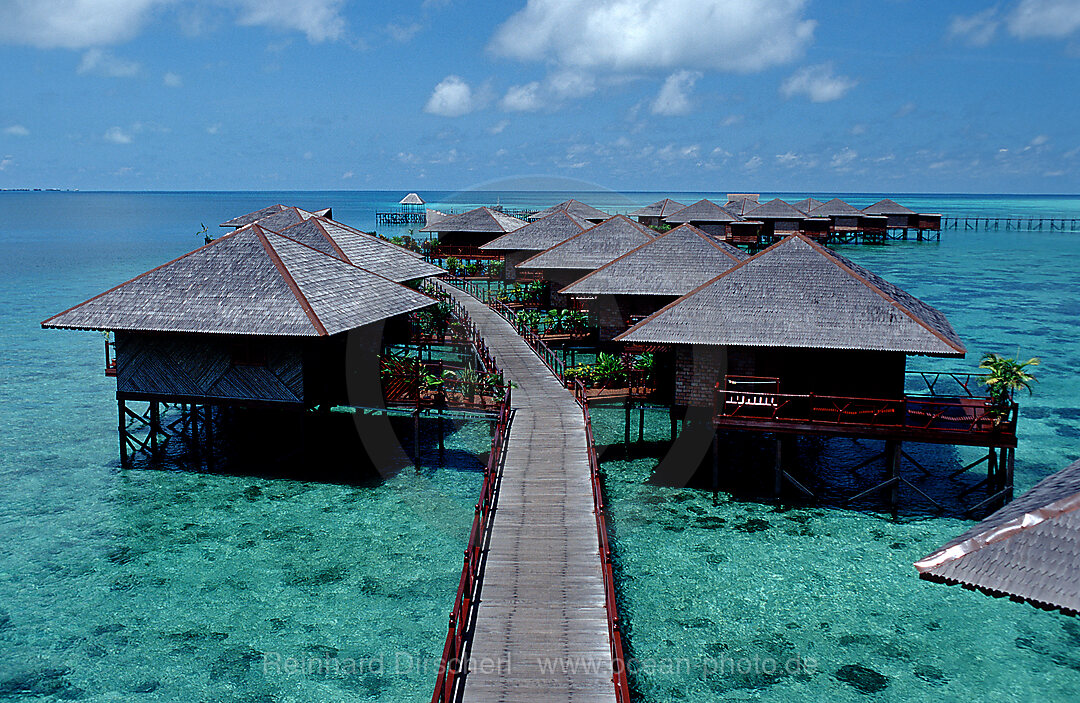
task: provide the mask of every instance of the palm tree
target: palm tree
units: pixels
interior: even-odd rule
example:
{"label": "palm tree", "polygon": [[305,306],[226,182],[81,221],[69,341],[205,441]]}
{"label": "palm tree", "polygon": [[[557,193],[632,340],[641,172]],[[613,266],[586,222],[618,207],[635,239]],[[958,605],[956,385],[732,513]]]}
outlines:
{"label": "palm tree", "polygon": [[1030,383],[1037,380],[1027,369],[1040,363],[1039,358],[1032,358],[1025,362],[1020,362],[1018,358],[1011,358],[992,353],[985,353],[978,368],[988,370],[986,377],[982,379],[982,384],[987,385],[990,395],[990,413],[999,417],[1007,415],[1015,390],[1026,389],[1031,395],[1032,391]]}

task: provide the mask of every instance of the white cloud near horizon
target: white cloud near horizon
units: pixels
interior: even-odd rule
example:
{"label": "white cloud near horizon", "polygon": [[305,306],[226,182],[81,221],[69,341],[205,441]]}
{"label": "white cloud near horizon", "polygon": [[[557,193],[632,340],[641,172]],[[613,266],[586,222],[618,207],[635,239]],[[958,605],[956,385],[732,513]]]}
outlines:
{"label": "white cloud near horizon", "polygon": [[424,108],[425,112],[446,117],[458,117],[472,112],[479,107],[478,100],[469,84],[457,75],[448,75],[435,87]]}
{"label": "white cloud near horizon", "polygon": [[695,84],[702,76],[702,72],[682,70],[668,76],[651,105],[651,112],[658,115],[669,116],[685,115],[691,113],[692,107],[689,95]]}
{"label": "white cloud near horizon", "polygon": [[753,3],[737,0],[529,0],[526,6],[497,28],[488,48],[496,54],[524,61],[552,62],[563,67],[616,72],[675,69],[753,72],[798,58],[811,39],[816,23],[801,16],[807,0],[761,0]]}
{"label": "white cloud near horizon", "polygon": [[4,0],[0,5],[0,43],[47,48],[83,49],[113,45],[134,39],[161,10],[179,8],[179,12],[200,15],[199,8],[224,6],[234,11],[236,23],[243,26],[264,26],[281,30],[303,32],[312,43],[343,38],[345,31],[345,22],[342,12],[344,0]]}
{"label": "white cloud near horizon", "polygon": [[785,98],[790,98],[801,95],[817,103],[833,101],[841,98],[851,89],[857,85],[857,81],[846,76],[837,76],[833,74],[834,69],[832,63],[826,63],[802,67],[781,84],[780,91]]}
{"label": "white cloud near horizon", "polygon": [[28,128],[20,124],[15,124],[4,128],[3,133],[7,135],[20,137],[29,136],[30,132]]}
{"label": "white cloud near horizon", "polygon": [[171,87],[182,87],[183,83],[182,77],[178,74],[173,72],[166,72],[163,76],[162,82],[164,86]]}
{"label": "white cloud near horizon", "polygon": [[541,87],[539,82],[534,81],[529,83],[510,87],[500,103],[502,109],[514,112],[527,112],[540,110],[545,104],[540,94]]}
{"label": "white cloud near horizon", "polygon": [[1042,37],[1051,38],[1064,38],[1076,32],[1080,27],[1080,3],[1075,0],[1022,0],[1010,14],[1008,21],[1009,30],[1015,36],[1022,39]]}
{"label": "white cloud near horizon", "polygon": [[102,49],[95,48],[89,50],[84,53],[76,72],[82,75],[93,75],[118,78],[134,77],[139,74],[141,67],[139,63],[122,59]]}
{"label": "white cloud near horizon", "polygon": [[131,144],[133,140],[131,136],[121,128],[118,125],[110,128],[104,133],[103,138],[107,141],[116,144]]}

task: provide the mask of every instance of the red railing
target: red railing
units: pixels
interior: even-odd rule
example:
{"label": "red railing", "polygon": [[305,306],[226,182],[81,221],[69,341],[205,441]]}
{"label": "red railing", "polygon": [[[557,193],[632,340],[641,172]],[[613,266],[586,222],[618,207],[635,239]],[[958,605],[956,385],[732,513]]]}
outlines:
{"label": "red railing", "polygon": [[616,703],[630,703],[629,682],[615,587],[613,565],[613,556],[610,544],[605,502],[598,458],[596,451],[589,409],[584,385],[579,381],[574,381],[574,396],[581,406],[584,423],[596,522],[608,624],[610,650],[612,661],[612,681],[615,691]]}
{"label": "red railing", "polygon": [[728,376],[723,383],[717,382],[715,389],[715,415],[719,418],[758,419],[837,426],[854,426],[970,433],[1014,433],[1018,408],[1013,402],[1004,414],[995,413],[987,398],[970,396],[907,395],[892,399],[779,393],[779,379],[758,377]]}
{"label": "red railing", "polygon": [[472,608],[479,582],[478,575],[485,540],[491,528],[493,510],[498,488],[499,462],[506,436],[511,404],[511,388],[506,388],[496,425],[479,499],[476,505],[460,579],[453,606],[449,616],[448,631],[438,671],[432,703],[451,703],[456,700],[457,688],[461,680],[460,676],[463,670],[466,635],[471,618]]}

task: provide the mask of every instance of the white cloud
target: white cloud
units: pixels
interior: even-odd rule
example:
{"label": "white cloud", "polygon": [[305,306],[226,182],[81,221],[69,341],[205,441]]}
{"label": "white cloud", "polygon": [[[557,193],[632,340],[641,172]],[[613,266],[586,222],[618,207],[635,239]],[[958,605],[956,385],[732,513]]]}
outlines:
{"label": "white cloud", "polygon": [[2,133],[11,136],[15,136],[22,137],[27,136],[31,133],[24,125],[16,124],[5,128]]}
{"label": "white cloud", "polygon": [[893,114],[893,118],[902,118],[914,112],[917,108],[917,103],[909,101],[900,106]]}
{"label": "white cloud", "polygon": [[658,94],[652,103],[650,111],[654,114],[671,116],[688,114],[692,108],[689,94],[697,80],[703,76],[700,72],[683,70],[672,74],[666,79]]}
{"label": "white cloud", "polygon": [[222,123],[217,123],[210,125],[206,128],[206,132],[211,135],[215,135],[220,133],[222,127]]}
{"label": "white cloud", "polygon": [[420,22],[414,22],[409,24],[388,24],[386,27],[387,34],[395,41],[402,43],[407,43],[425,27]]}
{"label": "white cloud", "polygon": [[752,171],[758,169],[762,165],[763,161],[759,156],[755,155],[748,159],[744,164],[744,168]]}
{"label": "white cloud", "polygon": [[101,49],[96,48],[85,51],[76,72],[82,74],[88,74],[109,77],[134,77],[140,72],[140,63],[129,61],[117,57]]}
{"label": "white cloud", "polygon": [[0,171],[6,170],[7,167],[15,163],[14,161],[14,157],[10,155],[5,155],[0,161]]}
{"label": "white cloud", "polygon": [[596,91],[595,79],[590,75],[576,70],[562,70],[548,76],[545,82],[549,90],[556,99],[573,99],[587,97]]}
{"label": "white cloud", "polygon": [[833,155],[830,162],[831,168],[841,169],[846,167],[854,161],[857,157],[858,153],[848,147],[844,147],[841,151]]}
{"label": "white cloud", "polygon": [[1000,23],[997,17],[998,7],[992,7],[981,12],[968,16],[957,15],[952,17],[948,30],[949,37],[963,42],[971,46],[986,46],[993,40]]}
{"label": "white cloud", "polygon": [[160,9],[180,5],[180,18],[189,32],[201,33],[211,9],[223,5],[237,12],[236,23],[249,26],[262,26],[303,32],[311,42],[340,39],[344,34],[345,22],[341,12],[345,0],[8,0],[0,3],[0,44],[28,45],[43,48],[82,49],[112,45],[129,40],[138,35]]}
{"label": "white cloud", "polygon": [[1049,136],[1044,134],[1040,134],[1033,138],[1030,143],[1031,146],[1041,146],[1049,141]]}
{"label": "white cloud", "polygon": [[424,111],[433,114],[449,117],[461,116],[473,111],[478,107],[473,91],[465,81],[456,75],[449,75],[435,87],[432,94],[424,107]]}
{"label": "white cloud", "polygon": [[353,178],[356,174],[352,171],[351,170],[344,172],[342,175],[342,179],[345,180]]}
{"label": "white cloud", "polygon": [[801,68],[781,84],[780,91],[786,98],[802,95],[817,103],[837,100],[842,97],[858,82],[846,76],[837,76],[833,74],[833,67],[831,63],[824,63]]}
{"label": "white cloud", "polygon": [[488,133],[492,135],[496,135],[501,133],[509,126],[510,122],[509,120],[502,120],[488,128]]}
{"label": "white cloud", "polygon": [[132,136],[117,126],[109,128],[104,134],[103,137],[106,141],[117,144],[128,144],[132,143]]}
{"label": "white cloud", "polygon": [[240,15],[237,20],[239,24],[249,26],[266,26],[278,29],[301,31],[312,42],[341,39],[345,31],[345,21],[340,12],[345,0],[235,0],[239,3]]}
{"label": "white cloud", "polygon": [[657,0],[647,3],[640,0],[528,0],[527,6],[510,17],[495,32],[489,48],[500,55],[521,60],[553,62],[564,67],[625,71],[648,69],[680,69],[752,72],[796,59],[811,39],[815,23],[801,17],[806,0],[759,0],[753,3],[742,0]]}
{"label": "white cloud", "polygon": [[1013,35],[1023,39],[1039,37],[1064,38],[1080,29],[1080,4],[1075,0],[1021,0],[1008,19],[1008,28]]}
{"label": "white cloud", "polygon": [[850,128],[849,133],[854,136],[864,135],[867,131],[867,126],[862,123],[856,123]]}
{"label": "white cloud", "polygon": [[168,72],[163,75],[163,85],[170,87],[181,87],[183,84],[183,80],[180,75],[172,72]]}
{"label": "white cloud", "polygon": [[734,114],[726,117],[720,122],[720,126],[724,127],[728,127],[733,126],[742,122],[744,118],[744,116],[740,114]]}
{"label": "white cloud", "polygon": [[540,84],[535,81],[526,84],[510,87],[500,104],[504,110],[526,112],[539,110],[545,105],[540,93]]}

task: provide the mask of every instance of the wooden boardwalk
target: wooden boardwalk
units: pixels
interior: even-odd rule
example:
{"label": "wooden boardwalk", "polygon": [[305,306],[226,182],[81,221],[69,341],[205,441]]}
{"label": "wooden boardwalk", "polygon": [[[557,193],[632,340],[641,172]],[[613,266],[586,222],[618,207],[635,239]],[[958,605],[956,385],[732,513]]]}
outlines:
{"label": "wooden boardwalk", "polygon": [[509,323],[469,294],[440,283],[465,308],[482,333],[501,370],[518,386],[513,390],[514,412],[507,440],[493,525],[482,568],[482,579],[462,698],[465,703],[493,701],[613,701],[612,662],[583,416],[579,406]]}

